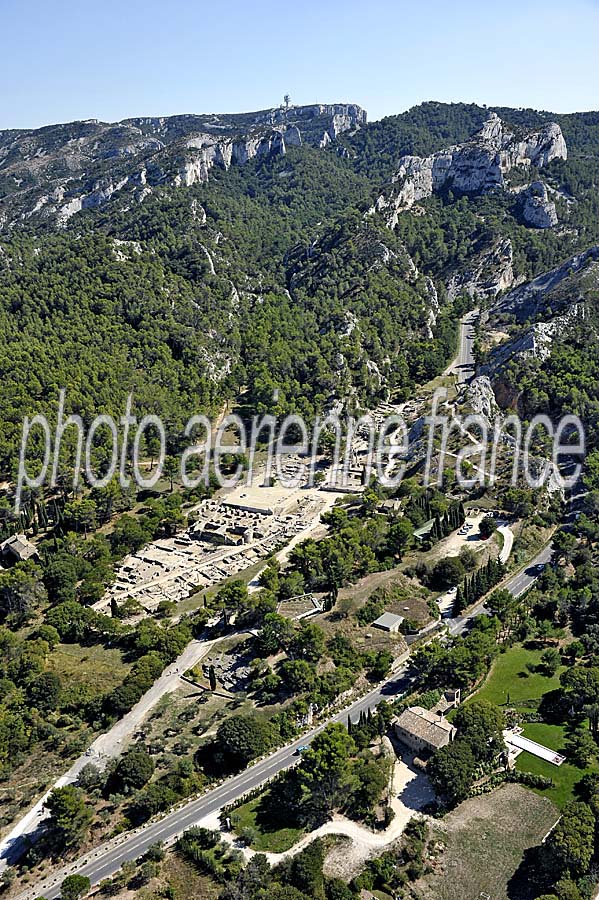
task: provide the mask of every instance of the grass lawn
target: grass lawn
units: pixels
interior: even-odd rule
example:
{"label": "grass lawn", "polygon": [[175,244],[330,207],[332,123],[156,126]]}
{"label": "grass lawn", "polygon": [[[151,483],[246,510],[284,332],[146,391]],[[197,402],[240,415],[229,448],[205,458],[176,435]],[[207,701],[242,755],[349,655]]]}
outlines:
{"label": "grass lawn", "polygon": [[555,676],[549,676],[536,672],[530,672],[527,666],[537,666],[540,662],[543,650],[530,650],[519,645],[515,645],[499,655],[494,663],[490,674],[475,696],[500,706],[506,705],[509,694],[510,706],[520,709],[535,709],[541,697],[547,692],[559,687],[559,676],[564,667],[559,668]]}
{"label": "grass lawn", "polygon": [[[559,673],[564,670],[560,668],[554,677],[535,672],[530,673],[526,665],[537,665],[543,650],[532,650],[516,645],[497,657],[489,676],[475,697],[489,701],[501,707],[505,705],[509,693],[510,706],[522,711],[534,710],[543,694],[559,687]],[[548,798],[561,808],[573,798],[574,787],[587,771],[599,769],[597,763],[586,771],[566,762],[559,767],[538,758],[524,751],[517,759],[517,769],[552,778],[555,785],[551,788],[537,791],[540,795]],[[567,733],[566,725],[557,725],[541,723],[527,723],[522,726],[524,736],[556,751],[563,752]]]}
{"label": "grass lawn", "polygon": [[84,686],[95,694],[101,695],[120,685],[130,669],[130,665],[124,662],[121,651],[115,648],[105,648],[101,645],[89,646],[82,646],[78,644],[58,644],[52,652],[49,658],[50,669],[60,676],[66,688],[75,684]]}
{"label": "grass lawn", "polygon": [[303,829],[289,827],[277,828],[274,823],[269,822],[267,814],[263,811],[262,804],[265,794],[262,794],[234,810],[231,817],[235,831],[240,837],[246,828],[253,837],[249,844],[255,851],[279,853],[288,850],[299,840],[303,833]]}
{"label": "grass lawn", "polygon": [[[574,798],[574,788],[577,782],[589,771],[597,771],[599,767],[596,763],[584,770],[566,762],[559,767],[538,758],[524,751],[517,759],[517,769],[549,777],[553,780],[554,784],[552,788],[537,791],[540,795],[548,797],[561,808],[567,803]],[[563,751],[567,732],[566,725],[550,725],[542,723],[527,723],[523,728],[524,736],[557,751]]]}

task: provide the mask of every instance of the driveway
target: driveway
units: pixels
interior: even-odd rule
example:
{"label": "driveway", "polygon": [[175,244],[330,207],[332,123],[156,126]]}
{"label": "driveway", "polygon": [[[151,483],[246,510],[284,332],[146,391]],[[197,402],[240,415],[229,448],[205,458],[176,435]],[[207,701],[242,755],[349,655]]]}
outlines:
{"label": "driveway", "polygon": [[[341,815],[334,815],[332,819],[313,831],[305,835],[290,849],[281,853],[264,853],[272,866],[276,865],[285,859],[296,855],[317,838],[327,835],[344,835],[352,841],[351,854],[352,869],[364,862],[373,854],[381,852],[400,837],[411,818],[435,798],[435,794],[426,775],[402,759],[396,759],[393,770],[391,806],[395,814],[394,819],[386,830],[379,832],[374,832],[362,825]],[[254,856],[256,852],[240,843],[234,833],[222,832],[223,839],[242,852],[246,860]],[[213,829],[220,830],[219,812],[200,820],[199,825]],[[391,747],[389,739],[385,737],[385,742]]]}

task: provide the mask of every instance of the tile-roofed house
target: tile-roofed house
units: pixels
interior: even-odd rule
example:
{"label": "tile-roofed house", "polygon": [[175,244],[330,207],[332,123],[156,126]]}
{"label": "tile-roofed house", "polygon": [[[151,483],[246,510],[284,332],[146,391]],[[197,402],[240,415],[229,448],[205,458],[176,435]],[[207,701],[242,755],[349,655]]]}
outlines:
{"label": "tile-roofed house", "polygon": [[38,552],[35,546],[22,534],[17,534],[10,537],[0,544],[0,555],[2,559],[11,562],[18,562],[27,560],[38,556]]}
{"label": "tile-roofed house", "polygon": [[394,729],[397,737],[410,748],[417,751],[426,750],[433,752],[450,743],[454,738],[457,730],[443,715],[437,714],[418,706],[414,706],[405,710],[394,723]]}

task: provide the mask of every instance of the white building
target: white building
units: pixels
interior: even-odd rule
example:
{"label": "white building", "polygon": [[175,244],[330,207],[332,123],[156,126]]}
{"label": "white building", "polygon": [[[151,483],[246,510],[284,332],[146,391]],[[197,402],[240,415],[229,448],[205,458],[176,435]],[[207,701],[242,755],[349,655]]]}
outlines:
{"label": "white building", "polygon": [[392,633],[396,633],[399,631],[400,627],[404,620],[404,617],[387,612],[384,612],[373,624],[373,626],[385,631]]}

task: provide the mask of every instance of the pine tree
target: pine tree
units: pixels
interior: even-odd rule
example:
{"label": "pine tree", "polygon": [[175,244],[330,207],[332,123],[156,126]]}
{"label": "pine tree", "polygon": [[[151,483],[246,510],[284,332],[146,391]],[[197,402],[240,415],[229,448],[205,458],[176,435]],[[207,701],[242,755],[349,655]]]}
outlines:
{"label": "pine tree", "polygon": [[478,575],[479,597],[485,594],[488,588],[488,575],[487,566],[485,565],[479,569]]}

